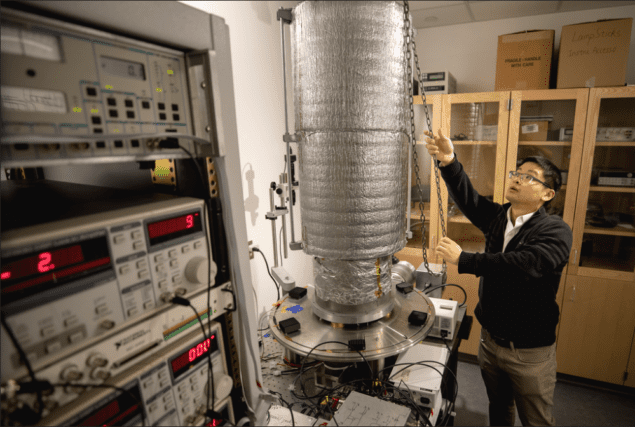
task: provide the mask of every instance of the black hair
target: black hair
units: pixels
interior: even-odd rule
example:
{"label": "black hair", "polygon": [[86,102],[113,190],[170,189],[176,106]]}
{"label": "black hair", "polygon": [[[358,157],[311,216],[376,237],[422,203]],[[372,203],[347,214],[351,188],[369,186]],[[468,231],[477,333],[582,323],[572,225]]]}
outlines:
{"label": "black hair", "polygon": [[[529,156],[518,162],[517,168],[528,162],[537,164],[543,169],[544,181],[557,194],[562,184],[561,170],[547,158],[542,156]],[[547,208],[551,201],[555,199],[555,195],[551,200],[545,202],[543,206]]]}

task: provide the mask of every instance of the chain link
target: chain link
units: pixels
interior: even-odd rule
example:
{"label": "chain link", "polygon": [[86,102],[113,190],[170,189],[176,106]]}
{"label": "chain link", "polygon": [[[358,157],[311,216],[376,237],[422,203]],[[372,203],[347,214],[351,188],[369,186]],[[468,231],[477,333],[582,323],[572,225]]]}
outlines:
{"label": "chain link", "polygon": [[[428,273],[434,273],[430,270],[427,255],[427,240],[425,234],[425,221],[422,186],[419,171],[418,155],[416,149],[416,143],[413,99],[414,95],[413,90],[413,82],[412,55],[414,55],[414,60],[416,68],[428,130],[432,133],[433,131],[426,100],[423,84],[414,37],[412,33],[409,15],[409,6],[408,1],[404,1],[404,20],[405,32],[404,47],[407,66],[408,92],[409,96],[410,118],[410,136],[413,153],[413,166],[416,177],[416,184],[419,195],[419,204],[422,238],[422,250],[424,265]],[[442,228],[442,236],[446,237],[446,229],[440,189],[439,169],[436,156],[435,154],[432,159],[434,164],[436,186],[440,220]],[[443,259],[442,270],[442,274],[446,274],[447,269],[446,263]]]}

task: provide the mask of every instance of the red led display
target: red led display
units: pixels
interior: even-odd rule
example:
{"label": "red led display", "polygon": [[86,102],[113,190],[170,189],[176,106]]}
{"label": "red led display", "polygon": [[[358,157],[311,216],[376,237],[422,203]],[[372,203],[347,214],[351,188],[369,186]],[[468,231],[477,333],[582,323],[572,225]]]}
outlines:
{"label": "red led display", "polygon": [[5,280],[10,278],[15,279],[50,272],[54,270],[58,270],[62,267],[83,262],[84,257],[81,245],[73,246],[52,251],[41,252],[37,256],[33,256],[2,266],[1,280]]}
{"label": "red led display", "polygon": [[198,213],[193,214],[185,215],[154,223],[148,224],[148,232],[150,239],[151,239],[175,233],[195,227],[195,216],[198,217]]}
{"label": "red led display", "polygon": [[[204,355],[206,355],[212,345],[213,340],[215,339],[215,335],[211,335],[211,340],[207,339],[195,345],[171,361],[172,370],[175,378],[188,370],[190,366],[197,364],[201,360]],[[215,351],[214,347],[211,351]]]}
{"label": "red led display", "polygon": [[1,261],[2,268],[0,278],[3,305],[63,286],[78,279],[85,279],[92,275],[104,272],[112,267],[107,237],[104,235],[57,247],[25,253],[15,256],[3,257]]}
{"label": "red led display", "polygon": [[9,293],[28,288],[28,287],[47,282],[56,280],[72,274],[81,273],[79,272],[90,270],[97,267],[111,263],[110,262],[110,257],[104,258],[89,262],[52,273],[48,273],[27,281],[14,285],[2,289],[2,293]]}

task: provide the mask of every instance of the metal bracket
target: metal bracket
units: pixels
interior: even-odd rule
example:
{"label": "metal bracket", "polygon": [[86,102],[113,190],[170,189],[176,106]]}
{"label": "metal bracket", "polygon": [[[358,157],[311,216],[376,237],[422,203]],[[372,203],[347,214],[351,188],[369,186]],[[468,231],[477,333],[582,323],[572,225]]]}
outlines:
{"label": "metal bracket", "polygon": [[290,249],[293,250],[301,250],[303,249],[303,245],[302,242],[290,242],[289,245]]}
{"label": "metal bracket", "polygon": [[219,60],[213,50],[193,52],[186,55],[186,63],[190,86],[189,91],[192,103],[192,118],[196,136],[209,140],[209,144],[196,143],[198,157],[222,157],[226,154],[225,139],[221,114],[221,89],[219,79]]}
{"label": "metal bracket", "polygon": [[288,209],[277,209],[273,212],[267,212],[266,215],[266,219],[273,220],[277,219],[278,217],[289,213]]}
{"label": "metal bracket", "polygon": [[291,23],[293,19],[292,13],[292,9],[288,9],[280,8],[277,12],[277,20],[279,21],[282,19],[283,22],[287,24]]}
{"label": "metal bracket", "polygon": [[283,136],[283,141],[286,142],[299,142],[299,139],[297,134],[294,134],[292,135],[288,133],[285,133]]}

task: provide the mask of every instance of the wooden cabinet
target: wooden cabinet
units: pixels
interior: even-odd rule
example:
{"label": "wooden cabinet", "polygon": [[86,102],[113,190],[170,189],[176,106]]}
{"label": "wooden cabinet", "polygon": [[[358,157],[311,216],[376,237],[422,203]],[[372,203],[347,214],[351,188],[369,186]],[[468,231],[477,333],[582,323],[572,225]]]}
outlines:
{"label": "wooden cabinet", "polygon": [[[556,299],[562,313],[557,330],[558,372],[635,387],[635,236],[635,186],[622,186],[615,172],[635,173],[635,142],[631,136],[635,125],[635,87],[540,90],[445,95],[434,99],[435,112],[441,111],[441,120],[435,115],[433,130],[440,128],[452,139],[457,155],[478,192],[499,203],[507,203],[508,171],[516,169],[518,161],[529,156],[545,155],[563,171],[563,185],[548,209],[548,213],[559,215],[572,229],[574,238],[569,263],[565,268]],[[440,185],[442,206],[445,217],[445,234],[469,252],[482,252],[485,246],[483,233],[471,224],[453,204],[442,179]],[[444,234],[436,194],[431,190],[429,208],[428,262],[439,264],[443,261],[435,256],[436,237]],[[448,265],[447,283],[461,284],[468,294],[467,315],[473,315],[478,299],[478,277],[458,274],[457,266]],[[475,320],[470,339],[462,343],[460,352],[477,355],[481,325]],[[416,268],[422,263],[421,250],[412,245],[401,252]],[[449,287],[444,290],[444,297],[463,301],[461,290]],[[435,181],[433,165],[429,165],[431,188]],[[543,125],[548,122],[547,133]]]}
{"label": "wooden cabinet", "polygon": [[632,343],[630,351],[630,355],[627,370],[627,377],[624,383],[625,386],[631,387],[635,387],[635,328],[633,334]]}
{"label": "wooden cabinet", "polygon": [[635,286],[632,282],[609,280],[600,281],[596,278],[567,275],[557,346],[557,362],[558,372],[621,385],[624,385],[624,378],[633,344],[633,333],[635,326]]}
{"label": "wooden cabinet", "polygon": [[635,131],[635,87],[630,87],[591,89],[588,108],[574,226],[574,238],[571,262],[569,266],[569,274],[585,277],[635,282],[635,186],[618,185],[620,178],[610,178],[616,174],[626,177],[626,172],[635,177],[635,141],[631,138],[627,140],[621,136],[620,128],[631,128],[630,134]]}

